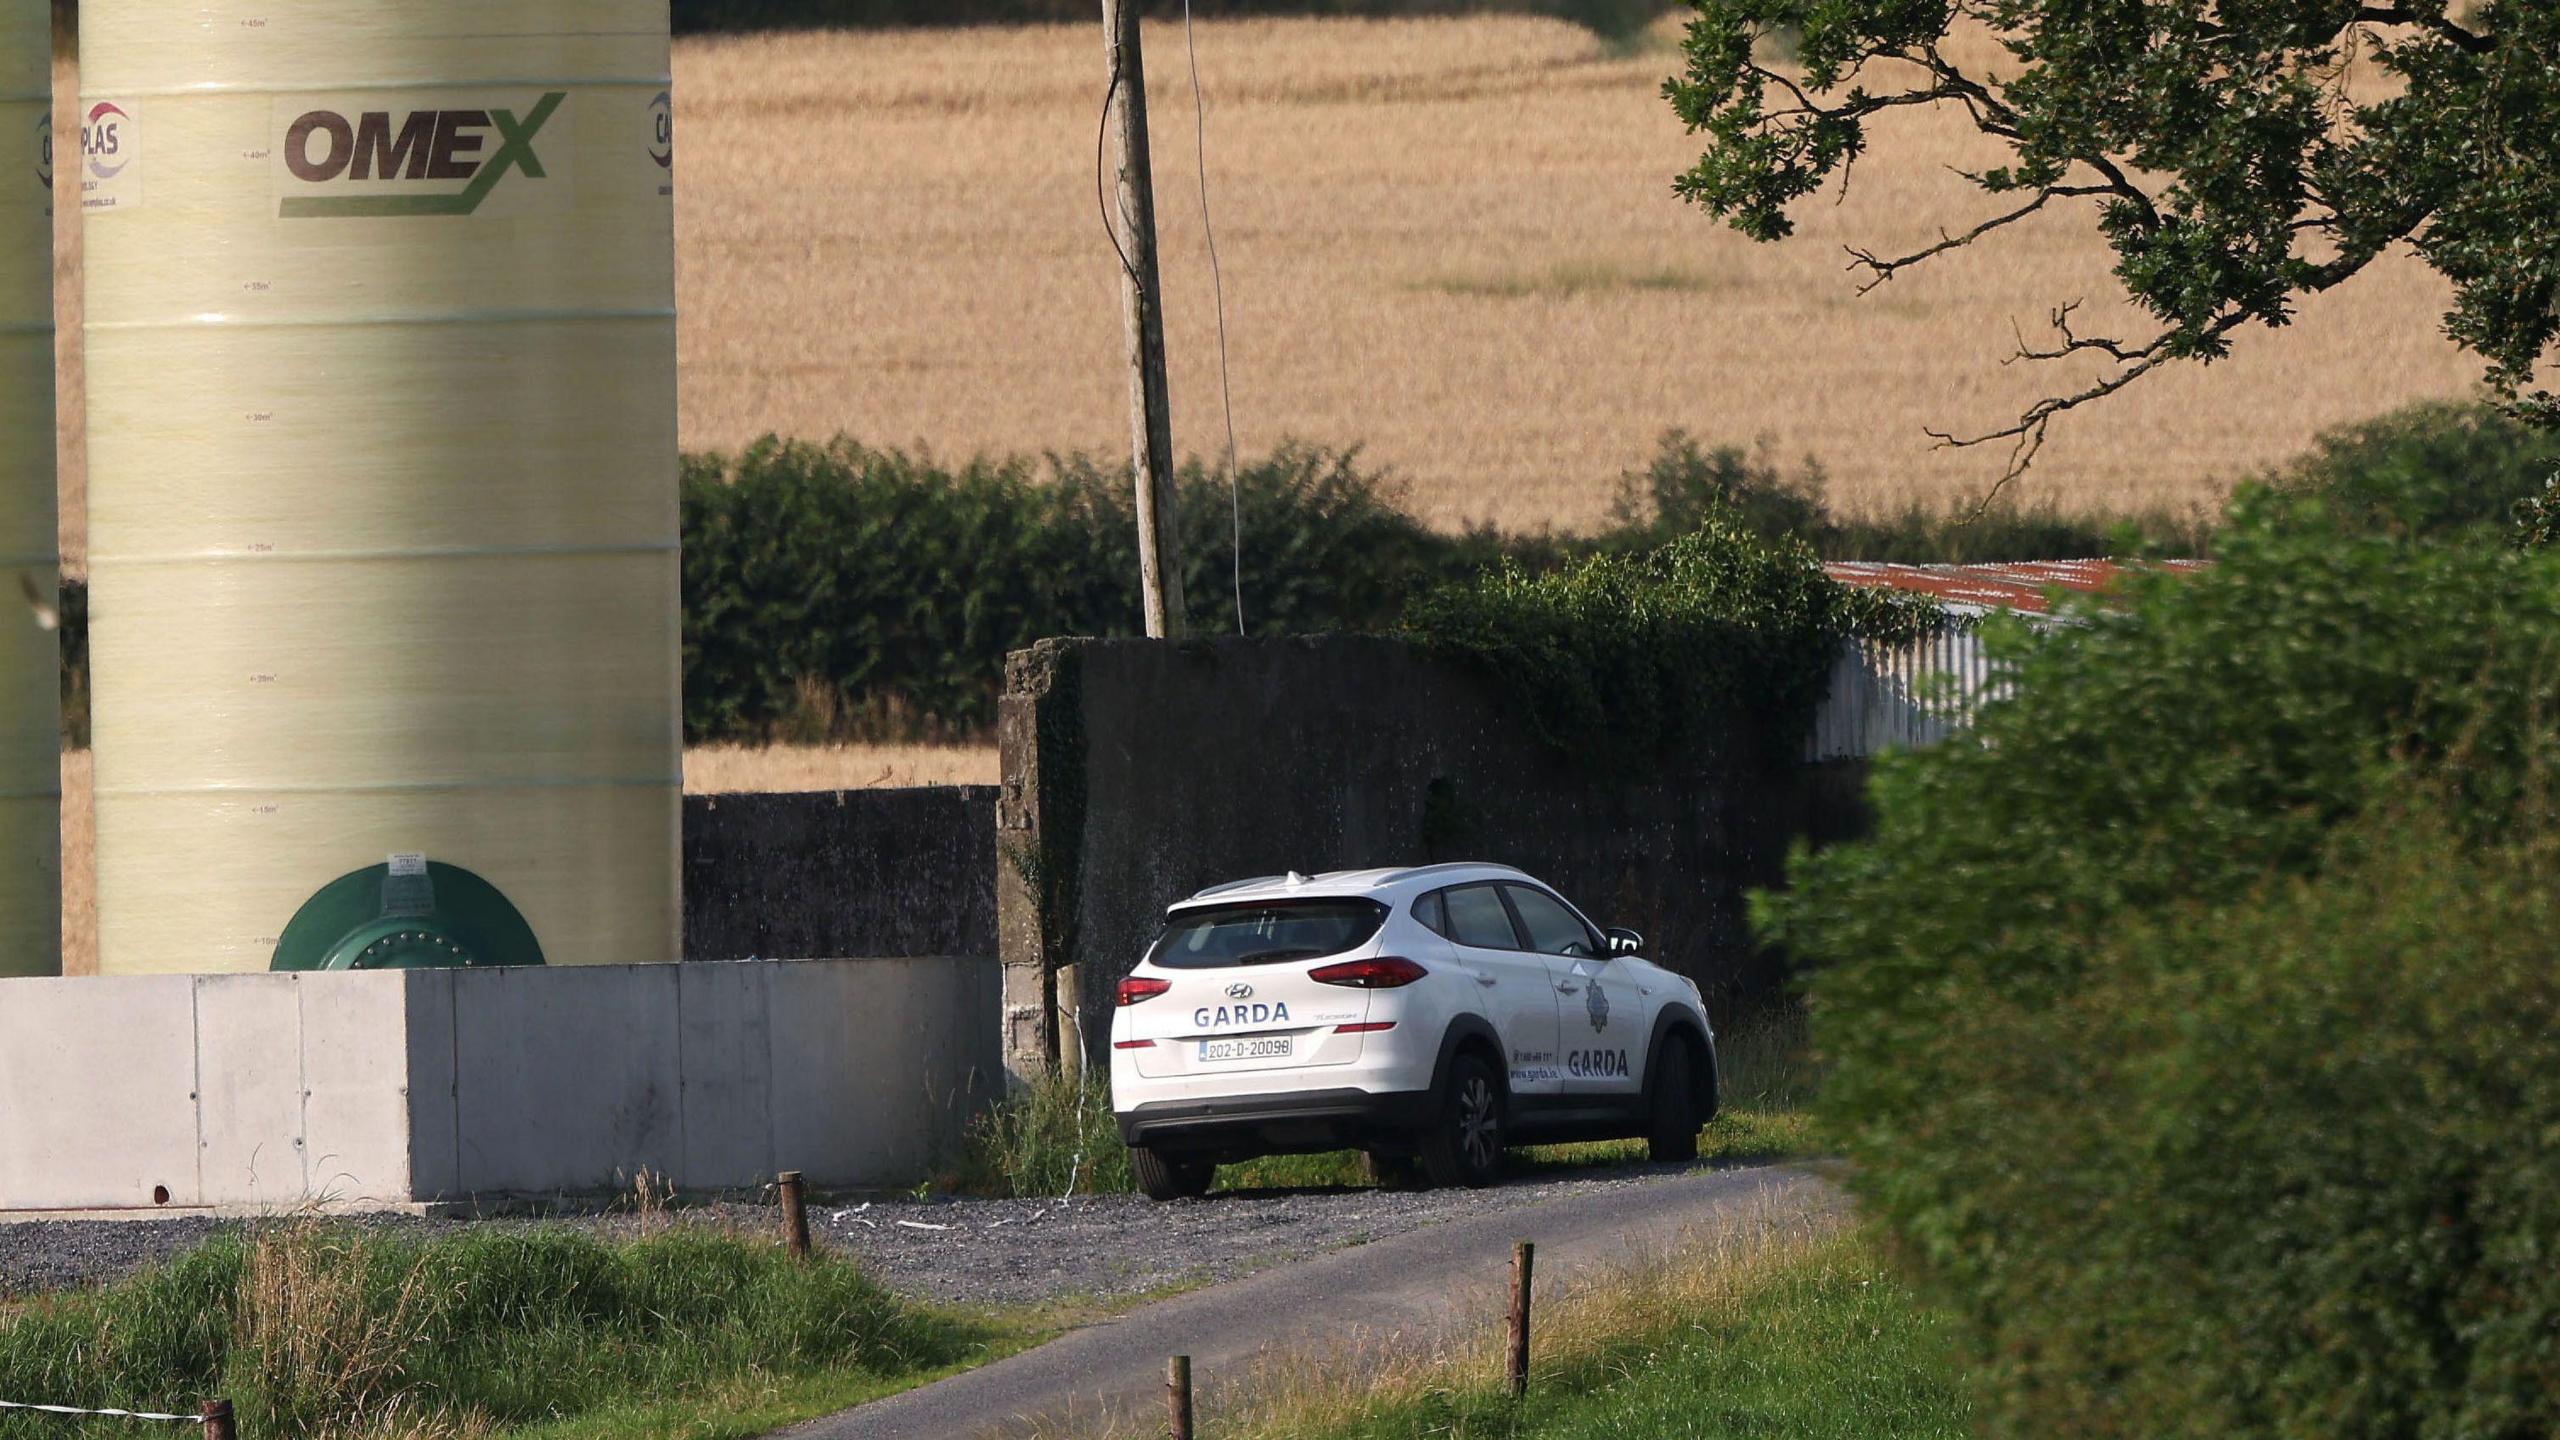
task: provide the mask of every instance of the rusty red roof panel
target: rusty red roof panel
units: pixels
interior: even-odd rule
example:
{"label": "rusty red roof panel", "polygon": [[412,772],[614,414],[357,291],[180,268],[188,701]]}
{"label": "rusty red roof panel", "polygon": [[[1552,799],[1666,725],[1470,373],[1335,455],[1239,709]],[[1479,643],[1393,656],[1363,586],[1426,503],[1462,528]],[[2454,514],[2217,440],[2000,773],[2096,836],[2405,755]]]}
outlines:
{"label": "rusty red roof panel", "polygon": [[2128,563],[2096,558],[1986,564],[1908,564],[1844,561],[1825,562],[1826,573],[1843,584],[1928,594],[1954,606],[2037,614],[2049,613],[2051,592],[2101,593],[2121,574],[2136,568],[2159,568],[2177,571],[2197,571],[2211,562],[2196,560]]}

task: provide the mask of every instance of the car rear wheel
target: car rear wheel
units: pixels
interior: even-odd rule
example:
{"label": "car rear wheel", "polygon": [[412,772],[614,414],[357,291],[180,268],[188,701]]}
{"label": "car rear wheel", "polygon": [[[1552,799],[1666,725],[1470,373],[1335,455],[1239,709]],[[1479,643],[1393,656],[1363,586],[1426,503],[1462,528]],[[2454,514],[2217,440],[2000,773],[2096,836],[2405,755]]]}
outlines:
{"label": "car rear wheel", "polygon": [[1169,1157],[1147,1146],[1130,1146],[1132,1168],[1140,1189],[1149,1199],[1162,1201],[1200,1197],[1206,1193],[1214,1176],[1214,1166],[1210,1161]]}
{"label": "car rear wheel", "polygon": [[1418,1158],[1425,1179],[1433,1186],[1481,1188],[1492,1184],[1499,1176],[1504,1144],[1499,1086],[1493,1068],[1476,1055],[1462,1055],[1453,1062],[1437,1117],[1419,1137]]}
{"label": "car rear wheel", "polygon": [[1658,1163],[1683,1163],[1696,1160],[1699,1123],[1696,1113],[1693,1048],[1684,1037],[1667,1041],[1652,1080],[1647,1135],[1651,1159]]}

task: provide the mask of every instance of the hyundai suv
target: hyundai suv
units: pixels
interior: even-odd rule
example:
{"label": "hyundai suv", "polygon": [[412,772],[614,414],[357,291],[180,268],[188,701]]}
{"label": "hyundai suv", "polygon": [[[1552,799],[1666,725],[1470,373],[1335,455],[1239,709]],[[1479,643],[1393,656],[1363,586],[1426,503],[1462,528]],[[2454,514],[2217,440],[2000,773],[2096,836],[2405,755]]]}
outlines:
{"label": "hyundai suv", "polygon": [[1644,1136],[1656,1160],[1694,1159],[1698,1130],[1717,1110],[1718,1074],[1714,1038],[1696,985],[1639,957],[1644,942],[1630,930],[1601,931],[1551,888],[1507,865],[1446,865],[1271,877],[1211,887],[1169,909],[1157,939],[1118,988],[1110,1039],[1114,1110],[1142,1189],[1158,1200],[1202,1195],[1217,1164],[1270,1154],[1363,1148],[1382,1175],[1413,1174],[1434,1185],[1484,1186],[1496,1180],[1506,1145]]}

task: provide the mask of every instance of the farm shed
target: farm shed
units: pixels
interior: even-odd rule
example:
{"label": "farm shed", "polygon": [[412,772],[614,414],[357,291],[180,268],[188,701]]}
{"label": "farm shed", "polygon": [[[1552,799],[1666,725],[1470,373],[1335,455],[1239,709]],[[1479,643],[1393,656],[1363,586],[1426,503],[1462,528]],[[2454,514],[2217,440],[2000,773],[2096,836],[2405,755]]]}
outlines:
{"label": "farm shed", "polygon": [[[1891,749],[1932,745],[1962,726],[1980,705],[2000,697],[2005,687],[1982,646],[1979,621],[1997,612],[2015,614],[2034,626],[2070,623],[2054,613],[2057,600],[2103,593],[2128,566],[2104,558],[1987,564],[1906,564],[1843,561],[1827,563],[1826,572],[1840,583],[1927,595],[1942,602],[1950,619],[1939,630],[1900,644],[1851,639],[1834,661],[1828,695],[1818,711],[1804,758],[1815,762],[1862,758]],[[2166,569],[2196,571],[2208,561],[2169,561]]]}

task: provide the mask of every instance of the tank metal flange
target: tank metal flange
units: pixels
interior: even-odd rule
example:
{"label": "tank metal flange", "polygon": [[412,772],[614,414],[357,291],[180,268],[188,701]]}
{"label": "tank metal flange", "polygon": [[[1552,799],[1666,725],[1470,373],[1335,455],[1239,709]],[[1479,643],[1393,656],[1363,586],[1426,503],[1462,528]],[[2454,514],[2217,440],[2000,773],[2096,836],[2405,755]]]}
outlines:
{"label": "tank metal flange", "polygon": [[414,855],[400,855],[337,878],[306,901],[282,933],[269,968],[274,971],[322,971],[543,965],[545,960],[530,925],[497,888],[466,869]]}

